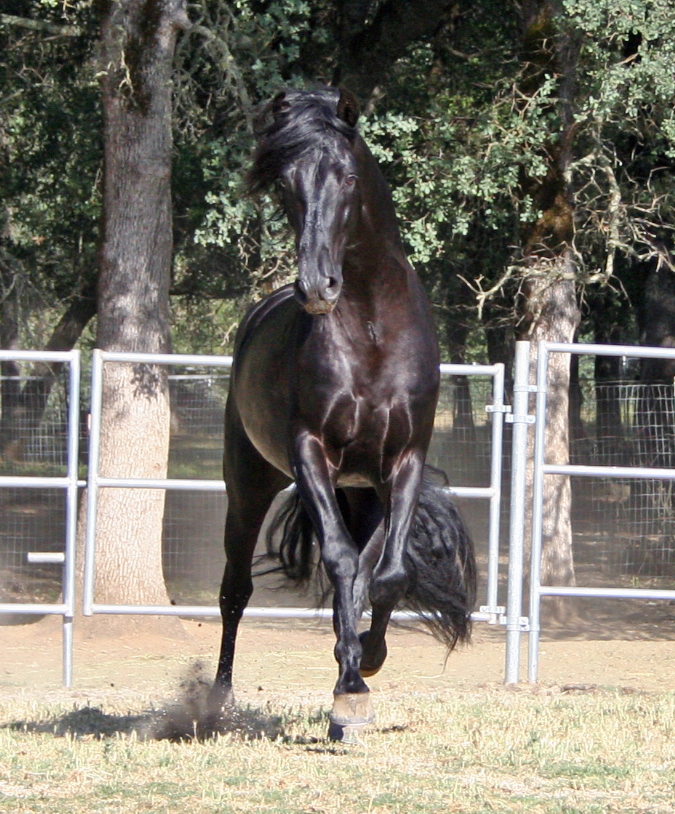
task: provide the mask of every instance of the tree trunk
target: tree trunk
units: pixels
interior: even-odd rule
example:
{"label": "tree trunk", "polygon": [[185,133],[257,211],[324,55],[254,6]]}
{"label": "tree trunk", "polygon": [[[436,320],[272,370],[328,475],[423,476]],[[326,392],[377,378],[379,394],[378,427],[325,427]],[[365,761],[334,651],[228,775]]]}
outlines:
{"label": "tree trunk", "polygon": [[[659,269],[655,264],[647,273],[640,316],[640,344],[649,347],[675,348],[675,273],[666,267]],[[646,383],[672,383],[675,376],[675,361],[671,359],[645,359],[641,361],[640,379]]]}
{"label": "tree trunk", "polygon": [[[575,128],[573,110],[579,45],[561,27],[562,3],[558,0],[529,0],[522,4],[522,47],[523,69],[520,89],[524,100],[535,94],[549,76],[558,76],[558,94],[549,104],[560,122],[559,137],[547,144],[543,155],[547,165],[547,175],[523,178],[523,190],[540,214],[536,221],[523,227],[522,241],[525,274],[522,303],[523,323],[536,355],[538,341],[573,342],[580,317],[576,296],[574,255],[571,247],[574,233],[573,205],[567,179]],[[541,569],[542,584],[573,585],[575,581],[572,545],[571,509],[571,486],[569,477],[546,476],[544,486],[543,546]],[[550,358],[548,401],[546,420],[546,461],[552,463],[567,463],[569,459],[569,408],[570,354],[552,354]],[[559,619],[567,616],[570,606],[567,601],[553,600],[548,605]]]}
{"label": "tree trunk", "polygon": [[[177,31],[188,24],[183,0],[121,0],[109,3],[101,40],[102,86],[105,123],[104,226],[98,294],[98,347],[109,351],[163,353],[170,350],[169,289],[172,254],[171,166],[171,91],[172,63]],[[95,597],[98,603],[169,604],[162,571],[162,527],[164,490],[102,489],[99,497]],[[104,376],[101,451],[101,475],[160,479],[166,476],[170,425],[167,373],[166,366],[108,364]]]}
{"label": "tree trunk", "polygon": [[[565,476],[549,476],[544,479],[544,503],[541,574],[542,584],[570,586],[575,584],[571,515],[572,498],[570,478]],[[567,343],[572,342],[579,322],[579,313],[574,280],[568,275],[562,274],[552,279],[544,278],[530,281],[526,308],[537,315],[532,319],[528,337],[532,343],[531,374],[534,384],[536,372],[538,341],[543,340]],[[546,416],[545,459],[548,464],[565,464],[569,462],[569,394],[571,359],[568,353],[549,354],[548,392]],[[566,614],[566,606],[554,602],[558,617]],[[572,264],[571,256],[563,255],[560,264]]]}
{"label": "tree trunk", "polygon": [[[637,457],[639,466],[672,468],[675,464],[675,418],[673,404],[673,389],[675,377],[675,361],[671,359],[642,359],[640,366],[640,395],[637,407],[638,443]],[[640,344],[649,347],[675,348],[675,275],[668,267],[660,268],[654,263],[647,273],[640,317]],[[649,513],[656,521],[657,536],[662,534],[662,518],[672,518],[675,511],[675,491],[672,481],[641,480],[633,485],[632,499],[649,508]],[[646,545],[654,545],[649,534],[646,539]],[[660,555],[656,551],[654,555],[658,560]]]}
{"label": "tree trunk", "polygon": [[[631,464],[631,454],[625,443],[621,412],[621,357],[597,356],[595,360],[594,371],[597,417],[596,421],[597,463],[604,465],[622,465],[626,466]],[[629,317],[626,306],[611,288],[606,287],[592,297],[590,306],[595,342],[599,344],[621,344],[625,339],[624,327]]]}
{"label": "tree trunk", "polygon": [[[2,378],[0,385],[0,454],[3,459],[14,460],[20,455],[14,442],[17,432],[16,427],[19,420],[20,384],[19,377],[21,373],[20,365],[13,361],[2,361],[0,365],[0,374]],[[19,348],[19,327],[17,293],[13,283],[11,269],[0,268],[0,341],[0,348],[7,350],[14,350]]]}

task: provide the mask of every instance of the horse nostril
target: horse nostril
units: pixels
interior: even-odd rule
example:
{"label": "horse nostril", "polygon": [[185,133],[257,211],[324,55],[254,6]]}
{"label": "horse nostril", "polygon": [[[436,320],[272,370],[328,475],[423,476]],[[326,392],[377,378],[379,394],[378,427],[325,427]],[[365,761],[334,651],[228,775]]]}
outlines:
{"label": "horse nostril", "polygon": [[307,294],[307,286],[300,280],[296,280],[294,285],[295,293],[296,298],[301,302],[304,302],[308,299]]}
{"label": "horse nostril", "polygon": [[331,297],[336,297],[339,293],[340,287],[340,283],[337,279],[333,277],[329,277],[326,284],[325,291],[326,294]]}

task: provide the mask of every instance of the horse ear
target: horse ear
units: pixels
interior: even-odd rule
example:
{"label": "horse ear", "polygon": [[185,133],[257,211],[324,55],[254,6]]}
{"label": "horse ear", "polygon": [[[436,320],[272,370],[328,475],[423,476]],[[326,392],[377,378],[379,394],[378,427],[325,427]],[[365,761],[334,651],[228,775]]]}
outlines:
{"label": "horse ear", "polygon": [[360,108],[359,103],[355,95],[349,91],[341,88],[340,95],[337,107],[337,116],[352,127],[355,127],[360,114]]}
{"label": "horse ear", "polygon": [[273,118],[277,120],[290,110],[290,104],[286,98],[286,91],[281,91],[273,98],[270,106]]}

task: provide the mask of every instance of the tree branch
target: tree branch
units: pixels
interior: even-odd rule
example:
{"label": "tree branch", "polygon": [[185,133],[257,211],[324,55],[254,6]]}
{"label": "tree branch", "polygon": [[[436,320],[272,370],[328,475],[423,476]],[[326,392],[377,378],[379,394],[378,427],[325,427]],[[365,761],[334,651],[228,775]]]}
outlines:
{"label": "tree branch", "polygon": [[57,36],[72,37],[80,36],[83,32],[81,28],[73,25],[59,25],[43,20],[34,20],[7,14],[0,14],[0,25],[19,27],[27,29],[46,33]]}
{"label": "tree branch", "polygon": [[445,16],[456,8],[457,0],[418,0],[414,3],[404,0],[389,0],[382,5],[370,24],[363,16],[364,3],[357,1],[344,4],[339,63],[333,80],[347,86],[364,100],[369,99],[374,90],[384,79],[395,61],[403,55],[410,44],[434,33],[444,21]]}

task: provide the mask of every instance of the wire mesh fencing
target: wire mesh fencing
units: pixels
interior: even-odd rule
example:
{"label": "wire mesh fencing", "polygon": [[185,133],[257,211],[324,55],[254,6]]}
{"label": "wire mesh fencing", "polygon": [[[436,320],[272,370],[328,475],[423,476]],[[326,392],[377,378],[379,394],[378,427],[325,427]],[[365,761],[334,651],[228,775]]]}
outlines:
{"label": "wire mesh fencing", "polygon": [[[225,494],[211,492],[167,491],[165,500],[163,558],[167,587],[176,604],[213,604],[216,599],[224,565],[223,536],[226,504]],[[169,377],[171,412],[171,433],[168,478],[221,479],[224,446],[224,413],[229,377],[223,370],[194,369]]]}
{"label": "wire mesh fencing", "polygon": [[[675,578],[675,487],[672,481],[659,479],[572,478],[575,561],[599,585],[610,575],[620,575],[632,583]],[[574,463],[675,468],[675,392],[672,384],[645,384],[633,381],[602,382],[586,379],[581,381],[581,406],[572,425],[571,459]],[[58,566],[28,564],[28,551],[58,551],[62,545],[65,516],[62,496],[53,489],[0,489],[0,601],[54,601],[60,589]],[[166,493],[164,525],[164,569],[171,595],[178,604],[209,604],[215,601],[224,562],[222,544],[226,499],[222,493],[174,491]],[[223,418],[229,375],[221,369],[193,368],[170,377],[172,415],[169,478],[217,479],[222,478]],[[476,377],[445,376],[428,461],[445,472],[454,486],[486,486],[490,476],[490,379]],[[64,376],[56,376],[41,416],[14,414],[9,435],[5,431],[0,473],[13,475],[34,474],[63,475],[66,465],[67,388]],[[456,499],[475,537],[480,558],[487,534],[487,508],[482,501]],[[508,511],[509,436],[507,432],[504,461],[504,521]],[[81,465],[86,465],[86,418],[81,417]],[[27,374],[11,384],[21,391],[33,380]],[[0,412],[0,422],[7,426],[6,416]]]}
{"label": "wire mesh fencing", "polygon": [[[164,570],[170,594],[177,604],[214,604],[224,566],[223,537],[226,496],[221,494],[203,492],[171,491],[166,494],[164,526]],[[492,399],[492,380],[487,378],[464,381],[465,377],[444,377],[433,439],[428,460],[431,465],[445,471],[452,486],[489,486],[491,463],[490,417],[484,408]],[[224,408],[229,377],[221,372],[214,374],[202,371],[170,377],[172,429],[169,463],[169,478],[220,478],[224,445],[223,428]],[[486,556],[488,508],[483,501],[457,498],[457,502],[471,527],[479,548],[479,556]],[[256,580],[256,605],[273,604],[297,604],[297,597],[276,589],[282,583],[278,577]]]}
{"label": "wire mesh fencing", "polygon": [[[68,423],[68,391],[67,370],[48,377],[31,375],[32,364],[24,363],[25,372],[0,377],[1,404],[0,415],[0,475],[12,477],[62,477],[66,475],[68,463],[67,427]],[[26,602],[55,603],[60,597],[63,567],[57,564],[35,564],[28,561],[29,552],[37,551],[50,553],[63,552],[66,517],[66,508],[62,490],[43,488],[20,488],[11,486],[0,489],[0,603],[21,603]],[[21,621],[23,617],[5,616],[7,622]]]}
{"label": "wire mesh fencing", "polygon": [[[670,580],[675,576],[675,482],[667,479],[573,478],[575,545],[595,565],[595,580],[602,580],[602,574],[614,574],[635,582],[656,578]],[[597,383],[590,379],[581,381],[582,404],[577,424],[572,428],[571,459],[574,464],[675,469],[675,389],[673,384],[624,381]]]}

